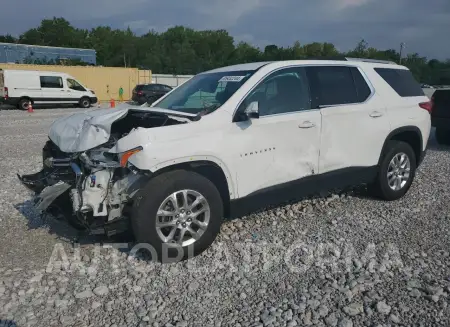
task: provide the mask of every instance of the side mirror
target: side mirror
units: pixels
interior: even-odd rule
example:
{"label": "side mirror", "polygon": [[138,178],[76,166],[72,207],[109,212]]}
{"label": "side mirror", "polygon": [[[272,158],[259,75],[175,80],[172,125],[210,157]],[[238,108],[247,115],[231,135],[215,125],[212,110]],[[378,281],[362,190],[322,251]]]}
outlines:
{"label": "side mirror", "polygon": [[244,114],[250,119],[255,118],[259,118],[259,105],[257,101],[254,101],[249,104],[244,111]]}

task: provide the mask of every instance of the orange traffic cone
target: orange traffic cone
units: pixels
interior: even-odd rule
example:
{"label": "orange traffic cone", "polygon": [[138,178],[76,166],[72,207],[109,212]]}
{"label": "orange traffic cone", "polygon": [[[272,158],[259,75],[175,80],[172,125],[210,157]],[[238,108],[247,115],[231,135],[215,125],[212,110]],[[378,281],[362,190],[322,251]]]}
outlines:
{"label": "orange traffic cone", "polygon": [[30,101],[28,107],[27,112],[29,113],[33,113],[34,111],[32,105],[32,104]]}
{"label": "orange traffic cone", "polygon": [[115,108],[115,100],[113,99],[111,99],[110,104],[111,108]]}

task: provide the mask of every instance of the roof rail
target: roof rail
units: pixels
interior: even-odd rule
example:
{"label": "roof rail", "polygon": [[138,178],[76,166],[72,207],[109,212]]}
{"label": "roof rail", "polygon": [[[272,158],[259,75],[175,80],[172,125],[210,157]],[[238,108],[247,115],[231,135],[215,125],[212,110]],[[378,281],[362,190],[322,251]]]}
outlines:
{"label": "roof rail", "polygon": [[352,58],[346,57],[345,59],[348,61],[357,61],[364,62],[375,63],[390,64],[397,65],[397,63],[392,61],[382,60],[373,59],[359,58]]}

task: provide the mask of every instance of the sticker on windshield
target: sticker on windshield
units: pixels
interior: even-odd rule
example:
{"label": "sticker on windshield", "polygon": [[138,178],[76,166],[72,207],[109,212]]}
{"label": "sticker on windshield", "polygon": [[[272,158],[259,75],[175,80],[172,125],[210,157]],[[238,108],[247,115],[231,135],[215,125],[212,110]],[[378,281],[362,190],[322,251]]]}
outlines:
{"label": "sticker on windshield", "polygon": [[221,82],[240,82],[247,76],[224,76],[218,81]]}

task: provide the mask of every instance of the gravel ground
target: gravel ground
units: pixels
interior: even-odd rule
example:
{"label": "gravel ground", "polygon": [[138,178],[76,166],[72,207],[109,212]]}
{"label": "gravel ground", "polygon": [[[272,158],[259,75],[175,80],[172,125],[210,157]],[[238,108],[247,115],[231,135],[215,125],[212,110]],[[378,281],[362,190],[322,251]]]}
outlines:
{"label": "gravel ground", "polygon": [[204,254],[187,262],[165,265],[144,262],[126,243],[121,245],[104,239],[81,237],[63,224],[39,217],[30,205],[31,194],[19,184],[15,174],[33,172],[41,167],[41,151],[49,126],[53,120],[78,109],[60,109],[38,110],[31,114],[14,110],[0,112],[0,147],[2,154],[0,177],[3,183],[0,194],[0,326],[209,326],[450,326],[450,295],[450,192],[448,184],[450,173],[450,148],[438,147],[432,140],[425,160],[409,193],[400,201],[388,203],[375,200],[366,196],[363,189],[342,194],[334,194],[290,204],[253,214],[242,219],[225,222],[216,243]]}

